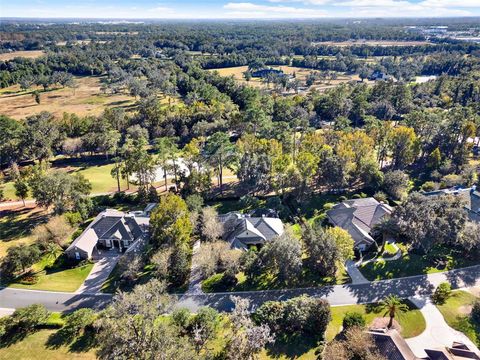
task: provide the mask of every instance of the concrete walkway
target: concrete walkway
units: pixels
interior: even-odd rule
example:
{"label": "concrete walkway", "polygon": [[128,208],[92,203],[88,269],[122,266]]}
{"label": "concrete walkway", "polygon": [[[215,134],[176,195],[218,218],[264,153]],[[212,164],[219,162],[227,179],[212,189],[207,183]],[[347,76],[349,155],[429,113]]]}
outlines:
{"label": "concrete walkway", "polygon": [[345,265],[346,269],[346,270],[352,281],[352,284],[362,284],[369,283],[369,280],[366,279],[360,271],[353,260],[347,260]]}
{"label": "concrete walkway", "polygon": [[468,337],[464,334],[451,328],[446,322],[438,308],[431,302],[430,298],[416,296],[409,298],[420,310],[426,321],[426,328],[424,332],[417,337],[406,339],[406,341],[416,356],[422,358],[428,356],[423,349],[440,349],[446,346],[451,346],[455,342],[460,342],[468,346],[470,350],[475,351],[480,354],[479,350]]}
{"label": "concrete walkway", "polygon": [[116,249],[111,251],[107,250],[102,250],[95,254],[93,267],[90,273],[87,277],[84,282],[75,293],[85,293],[94,294],[100,292],[103,284],[108,278],[110,274],[113,270],[119,259],[121,255]]}

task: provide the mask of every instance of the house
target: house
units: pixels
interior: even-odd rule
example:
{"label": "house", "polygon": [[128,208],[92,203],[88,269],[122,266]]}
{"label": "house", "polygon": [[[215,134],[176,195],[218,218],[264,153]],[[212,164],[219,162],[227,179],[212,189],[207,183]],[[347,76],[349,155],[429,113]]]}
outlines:
{"label": "house", "polygon": [[372,229],[375,225],[380,223],[385,216],[390,216],[392,209],[389,205],[379,202],[373,198],[357,199],[347,200],[334,206],[331,210],[327,211],[327,216],[331,224],[342,228],[349,232],[353,239],[355,244],[355,248],[361,251],[365,250],[372,245],[375,241],[370,234]]}
{"label": "house", "polygon": [[461,197],[464,203],[464,208],[467,212],[470,220],[475,222],[480,223],[480,192],[476,188],[476,186],[472,186],[471,188],[467,188],[455,187],[447,189],[443,189],[424,193],[425,196],[433,196],[450,195],[457,196]]}
{"label": "house", "polygon": [[376,81],[391,81],[396,82],[397,80],[391,75],[389,75],[383,72],[377,71],[375,71],[369,78],[369,80]]}
{"label": "house", "polygon": [[427,356],[419,357],[415,356],[409,345],[397,331],[393,329],[375,329],[367,331],[371,336],[380,354],[388,360],[468,360],[466,359],[480,360],[479,356],[476,349],[473,350],[461,342],[454,342],[452,346],[433,349],[424,349],[424,351]]}
{"label": "house", "polygon": [[232,212],[227,214],[219,216],[219,221],[223,224],[224,230],[223,238],[230,243],[232,248],[246,250],[252,246],[256,246],[260,247],[274,238],[283,234],[284,230],[284,226],[282,222],[279,218],[275,217],[262,216],[258,217],[253,217],[249,215]]}
{"label": "house", "polygon": [[65,251],[67,257],[78,260],[86,259],[90,259],[95,249],[99,247],[112,250],[116,249],[121,252],[125,251],[129,247],[148,232],[149,222],[149,217],[145,211],[126,213],[112,209],[106,209],[98,215],[80,235],[72,243]]}

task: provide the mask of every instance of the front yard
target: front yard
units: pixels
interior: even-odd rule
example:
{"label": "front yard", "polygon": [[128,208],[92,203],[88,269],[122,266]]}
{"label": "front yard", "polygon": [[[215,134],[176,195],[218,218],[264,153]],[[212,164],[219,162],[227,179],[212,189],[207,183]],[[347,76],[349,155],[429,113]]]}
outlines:
{"label": "front yard", "polygon": [[376,262],[371,262],[361,266],[359,268],[362,273],[367,279],[371,281],[396,278],[423,274],[427,274],[446,271],[457,268],[461,268],[479,264],[475,261],[466,259],[465,256],[458,253],[453,249],[444,247],[433,250],[426,255],[417,254],[410,252],[403,251],[403,255],[400,259],[391,261],[385,261],[381,260]]}
{"label": "front yard", "polygon": [[480,323],[474,321],[469,316],[471,311],[473,302],[477,299],[473,294],[465,291],[454,291],[451,297],[442,305],[436,305],[442,314],[449,326],[465,334],[478,346],[480,346]]}

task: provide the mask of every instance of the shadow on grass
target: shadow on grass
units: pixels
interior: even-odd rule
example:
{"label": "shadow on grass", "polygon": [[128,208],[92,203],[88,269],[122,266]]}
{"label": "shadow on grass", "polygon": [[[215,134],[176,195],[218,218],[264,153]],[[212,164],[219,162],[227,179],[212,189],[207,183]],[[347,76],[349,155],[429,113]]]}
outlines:
{"label": "shadow on grass", "polygon": [[77,336],[77,334],[73,333],[65,328],[63,328],[50,335],[45,345],[48,349],[57,349],[63,346],[68,346],[70,352],[77,352],[75,353],[87,352],[92,349],[96,345],[95,340],[95,332],[90,329],[85,330],[81,335]]}
{"label": "shadow on grass", "polygon": [[289,359],[294,359],[299,357],[318,347],[318,343],[316,339],[312,336],[298,335],[292,336],[281,336],[277,337],[274,343],[267,346],[267,353],[270,357],[275,358],[286,357]]}
{"label": "shadow on grass", "polygon": [[25,339],[29,334],[34,333],[22,330],[17,329],[13,329],[7,333],[2,337],[0,339],[0,348],[3,348],[11,346]]}
{"label": "shadow on grass", "polygon": [[24,208],[19,210],[8,210],[0,211],[0,218],[5,221],[0,222],[0,237],[3,242],[6,242],[18,239],[22,237],[30,235],[33,229],[40,224],[47,222],[49,215],[42,212],[43,211],[33,212],[26,217],[22,217],[33,210],[30,208]]}

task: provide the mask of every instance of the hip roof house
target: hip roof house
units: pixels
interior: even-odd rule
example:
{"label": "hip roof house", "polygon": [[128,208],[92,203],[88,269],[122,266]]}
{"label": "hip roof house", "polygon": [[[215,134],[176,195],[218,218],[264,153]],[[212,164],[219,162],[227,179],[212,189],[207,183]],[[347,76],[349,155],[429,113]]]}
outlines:
{"label": "hip roof house", "polygon": [[219,221],[223,224],[224,230],[223,238],[230,243],[232,248],[246,250],[252,246],[261,246],[275,237],[282,235],[284,231],[284,226],[282,222],[279,218],[263,216],[259,217],[251,217],[251,216],[233,212],[219,216]]}
{"label": "hip roof house", "polygon": [[327,216],[330,222],[334,225],[342,228],[349,232],[353,239],[356,248],[363,251],[375,242],[370,233],[372,229],[376,224],[380,223],[385,216],[390,216],[392,209],[389,205],[379,202],[373,198],[357,199],[347,200],[334,206],[331,210],[327,211]]}
{"label": "hip roof house", "polygon": [[137,240],[142,237],[148,229],[149,223],[149,217],[144,213],[126,213],[112,209],[107,209],[100,213],[89,225],[72,243],[65,251],[66,255],[70,258],[79,260],[91,258],[94,250],[99,246],[108,249],[116,249],[122,251],[128,248]]}

